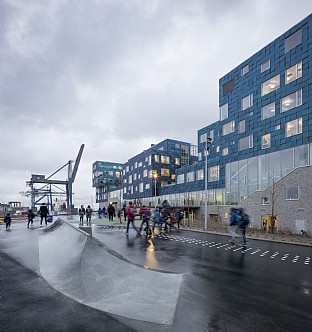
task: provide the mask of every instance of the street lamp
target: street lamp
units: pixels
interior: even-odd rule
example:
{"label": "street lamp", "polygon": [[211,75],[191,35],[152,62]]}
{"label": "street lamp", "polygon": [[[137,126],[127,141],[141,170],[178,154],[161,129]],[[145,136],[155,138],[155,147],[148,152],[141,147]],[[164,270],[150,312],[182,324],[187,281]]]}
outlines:
{"label": "street lamp", "polygon": [[207,136],[206,138],[205,145],[205,218],[204,229],[207,230],[208,228],[208,192],[207,188],[208,180],[208,154],[211,146],[212,140],[211,138]]}
{"label": "street lamp", "polygon": [[156,212],[157,202],[157,173],[154,173],[153,176],[154,180],[155,196],[155,210]]}

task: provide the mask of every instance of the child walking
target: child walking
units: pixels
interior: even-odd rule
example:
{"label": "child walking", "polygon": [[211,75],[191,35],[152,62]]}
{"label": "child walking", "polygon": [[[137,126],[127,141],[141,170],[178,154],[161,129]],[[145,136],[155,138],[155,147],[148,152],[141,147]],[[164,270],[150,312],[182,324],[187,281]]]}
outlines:
{"label": "child walking", "polygon": [[4,221],[6,225],[6,230],[10,230],[11,222],[11,218],[10,213],[7,213],[7,214],[4,219]]}

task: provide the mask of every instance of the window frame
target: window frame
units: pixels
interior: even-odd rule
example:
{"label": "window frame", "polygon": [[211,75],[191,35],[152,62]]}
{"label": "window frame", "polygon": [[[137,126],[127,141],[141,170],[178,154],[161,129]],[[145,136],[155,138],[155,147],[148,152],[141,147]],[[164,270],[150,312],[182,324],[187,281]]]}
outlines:
{"label": "window frame", "polygon": [[[290,67],[285,70],[285,85],[290,84],[290,83],[295,81],[298,79],[302,78],[302,61],[301,61]],[[293,75],[295,77],[292,79],[290,79]],[[294,71],[294,73],[291,72]],[[286,79],[288,78],[289,76],[289,79]]]}
{"label": "window frame", "polygon": [[[276,106],[275,102],[276,101],[272,102],[261,107],[261,120],[263,121],[272,117],[275,116],[276,110]],[[271,112],[270,110],[267,109],[270,108],[270,109],[272,108],[269,106],[273,104],[274,106],[274,115],[271,109]],[[264,118],[264,110],[266,114],[273,114]]]}
{"label": "window frame", "polygon": [[[262,73],[270,69],[270,59],[267,60],[261,64],[261,73]],[[268,64],[268,65],[266,68],[265,65]]]}
{"label": "window frame", "polygon": [[[274,91],[275,91],[280,88],[280,74],[278,74],[261,83],[261,95],[262,97],[269,94],[270,93]],[[271,88],[267,90],[267,89],[270,85],[272,86]]]}
{"label": "window frame", "polygon": [[[280,112],[283,113],[293,109],[302,105],[303,96],[302,95],[302,89],[301,89],[292,93],[281,98]],[[289,105],[295,104],[293,106],[285,108],[286,100],[287,98],[291,98],[290,99]],[[292,97],[290,96],[295,96],[294,99],[294,103],[292,103]]]}
{"label": "window frame", "polygon": [[[291,201],[295,200],[299,200],[300,196],[300,190],[299,186],[286,186],[285,191],[285,200],[289,200]],[[297,190],[296,196],[295,198],[289,197],[288,189],[289,190],[294,189],[296,188]]]}
{"label": "window frame", "polygon": [[[297,135],[302,134],[302,117],[295,119],[290,121],[286,123],[285,128],[286,133],[285,134],[286,138],[288,138]],[[291,129],[292,128],[288,128],[289,123],[290,124],[293,123],[295,124],[296,132],[290,135],[288,135],[288,133]]]}

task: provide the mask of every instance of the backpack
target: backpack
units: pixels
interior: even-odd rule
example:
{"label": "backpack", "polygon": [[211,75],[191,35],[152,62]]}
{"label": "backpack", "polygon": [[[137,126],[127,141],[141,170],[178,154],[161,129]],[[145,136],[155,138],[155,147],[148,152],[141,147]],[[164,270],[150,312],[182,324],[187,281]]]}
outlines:
{"label": "backpack", "polygon": [[132,208],[130,208],[130,215],[135,216],[138,214],[137,211],[138,210],[134,207]]}
{"label": "backpack", "polygon": [[240,223],[239,224],[243,226],[247,226],[250,222],[248,214],[244,213],[241,215]]}

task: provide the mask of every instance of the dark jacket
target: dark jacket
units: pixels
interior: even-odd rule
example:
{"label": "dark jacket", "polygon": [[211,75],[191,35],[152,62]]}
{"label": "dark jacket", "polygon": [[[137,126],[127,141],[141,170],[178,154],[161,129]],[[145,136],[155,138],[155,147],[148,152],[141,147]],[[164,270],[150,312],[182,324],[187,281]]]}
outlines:
{"label": "dark jacket", "polygon": [[47,206],[45,205],[41,205],[39,211],[40,216],[44,217],[48,216],[49,212]]}

